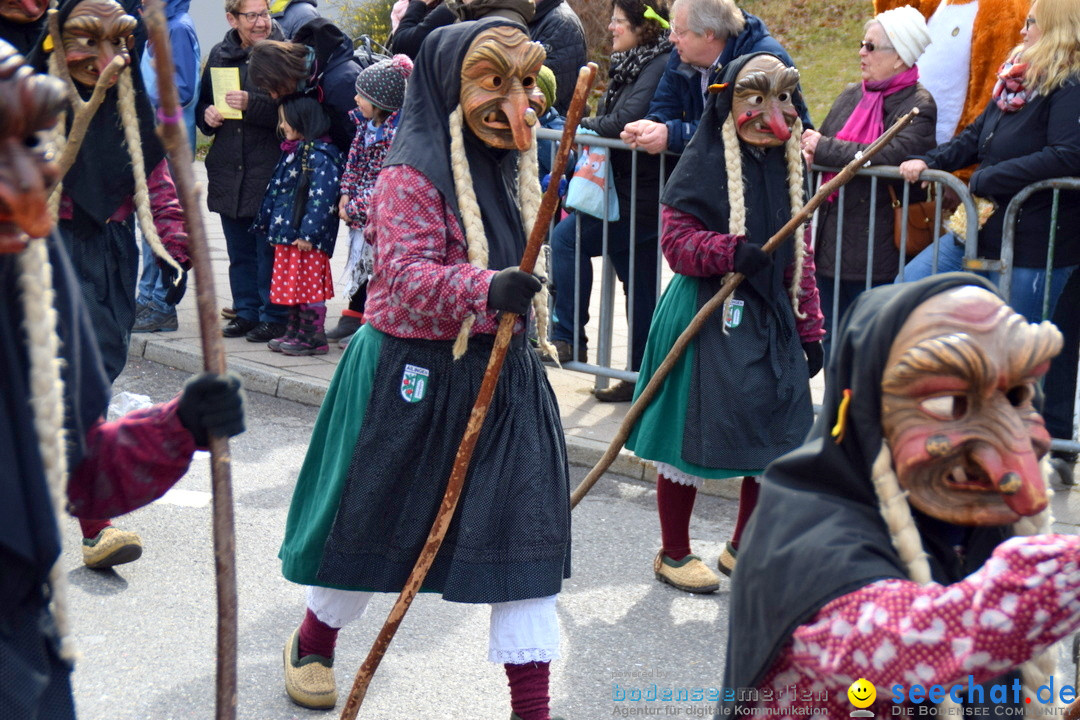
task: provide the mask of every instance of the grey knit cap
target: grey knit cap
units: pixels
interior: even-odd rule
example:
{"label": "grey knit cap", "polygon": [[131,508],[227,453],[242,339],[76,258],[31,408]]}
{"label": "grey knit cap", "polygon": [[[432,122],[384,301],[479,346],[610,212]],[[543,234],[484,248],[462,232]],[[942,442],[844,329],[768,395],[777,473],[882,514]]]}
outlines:
{"label": "grey knit cap", "polygon": [[355,83],[355,91],[374,106],[389,112],[397,111],[404,102],[407,80],[413,69],[413,64],[410,58],[402,53],[383,60],[369,66],[358,73]]}

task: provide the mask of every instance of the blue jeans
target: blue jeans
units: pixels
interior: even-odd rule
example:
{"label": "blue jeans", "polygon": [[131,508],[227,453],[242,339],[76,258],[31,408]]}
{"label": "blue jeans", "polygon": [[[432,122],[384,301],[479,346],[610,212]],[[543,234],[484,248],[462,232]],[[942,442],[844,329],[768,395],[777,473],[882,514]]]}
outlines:
{"label": "blue jeans", "polygon": [[[603,250],[603,222],[584,213],[574,213],[557,224],[551,240],[552,260],[551,273],[555,288],[554,314],[550,338],[573,344],[576,317],[579,347],[586,343],[585,326],[589,319],[589,303],[592,281],[592,258],[601,255]],[[656,303],[657,247],[657,228],[655,222],[638,222],[637,228],[634,270],[634,297],[627,303],[632,324],[631,353],[631,371],[639,369]],[[630,274],[629,220],[608,223],[608,256],[627,294]],[[581,261],[575,265],[576,217],[580,217],[581,231]],[[580,278],[580,306],[575,309],[575,267]]]}
{"label": "blue jeans", "polygon": [[[1010,306],[1030,322],[1039,323],[1043,318],[1043,297],[1046,272],[1045,268],[1031,268],[1013,267]],[[934,247],[939,248],[937,273],[963,270],[964,247],[956,243],[956,235],[948,232],[909,261],[904,270],[904,281],[918,280],[931,275]],[[1067,281],[1078,265],[1052,269],[1048,316],[1052,317],[1058,300]],[[995,272],[978,273],[997,285],[1000,281],[1000,274]]]}
{"label": "blue jeans", "polygon": [[253,218],[232,218],[221,215],[221,221],[229,257],[229,279],[234,308],[239,318],[254,322],[285,323],[288,313],[286,307],[270,303],[269,297],[273,266],[273,247],[263,238],[257,237],[251,229]]}
{"label": "blue jeans", "polygon": [[172,313],[174,306],[165,302],[166,292],[162,278],[162,274],[153,251],[144,238],[141,242],[142,261],[142,272],[138,287],[137,304],[147,306],[160,313]]}

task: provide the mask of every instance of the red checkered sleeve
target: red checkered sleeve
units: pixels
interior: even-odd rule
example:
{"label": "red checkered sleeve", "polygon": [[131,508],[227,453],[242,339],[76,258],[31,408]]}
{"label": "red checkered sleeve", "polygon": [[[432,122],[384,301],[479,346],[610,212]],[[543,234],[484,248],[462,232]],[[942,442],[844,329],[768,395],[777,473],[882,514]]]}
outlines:
{"label": "red checkered sleeve", "polygon": [[113,422],[100,421],[87,432],[85,456],[81,463],[71,470],[68,486],[69,512],[76,517],[93,518],[111,518],[138,508],[159,498],[187,472],[195,449],[195,441],[191,434],[182,424],[177,414],[178,398],[168,402],[132,412]]}

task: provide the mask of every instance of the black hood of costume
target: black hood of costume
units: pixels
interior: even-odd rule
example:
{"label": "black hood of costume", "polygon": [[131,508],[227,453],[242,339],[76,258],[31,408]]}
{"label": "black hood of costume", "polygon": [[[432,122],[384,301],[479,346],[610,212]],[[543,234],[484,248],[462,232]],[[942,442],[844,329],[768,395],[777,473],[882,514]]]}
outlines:
{"label": "black hood of costume", "polygon": [[[759,502],[743,537],[733,583],[724,687],[757,687],[796,628],[810,619],[828,602],[882,578],[907,578],[907,573],[891,543],[871,481],[871,467],[883,443],[881,423],[881,381],[893,340],[912,311],[927,299],[957,286],[972,285],[997,292],[986,279],[967,273],[946,273],[915,282],[882,286],[863,292],[842,319],[827,372],[823,407],[803,446],[774,461],[764,472]],[[933,579],[944,584],[959,580],[984,562],[996,545],[1011,534],[1011,527],[960,528],[914,513],[930,562]],[[830,435],[845,389],[852,391],[842,442],[836,443]],[[961,563],[952,546],[965,544],[967,557]]]}
{"label": "black hood of costume", "polygon": [[[683,152],[663,192],[661,203],[697,217],[709,231],[729,233],[730,206],[722,127],[730,114],[733,100],[735,78],[750,59],[763,55],[780,58],[770,53],[752,53],[737,58],[725,67],[717,82],[727,84],[723,91],[708,96],[697,130]],[[753,187],[753,182],[744,182],[744,197],[746,204],[747,242],[761,246],[781,227],[755,210],[766,204],[762,202],[763,188]],[[789,240],[779,246],[774,253],[771,272],[758,273],[744,282],[769,302],[777,297],[775,289],[783,286],[783,273],[793,255],[793,243]],[[784,146],[763,149],[740,142],[744,173],[751,162],[768,167],[766,172],[787,174]],[[790,200],[782,199],[784,206],[790,210]],[[790,212],[785,212],[784,223],[790,218]]]}
{"label": "black hood of costume", "polygon": [[[132,161],[126,146],[118,102],[118,87],[115,85],[106,92],[104,100],[91,120],[76,160],[63,179],[63,191],[90,220],[102,226],[127,198],[134,194],[135,184],[131,167]],[[141,74],[137,54],[133,52],[127,71],[131,74],[146,174],[148,178],[153,170],[165,157],[165,151],[155,131],[155,118]],[[49,53],[42,48],[43,35],[28,60],[40,72],[47,73]],[[68,0],[59,6],[58,17],[61,29],[74,8],[81,0]],[[86,101],[91,96],[93,89],[76,84],[81,97]],[[68,113],[69,130],[73,113]],[[52,52],[64,52],[61,47]]]}
{"label": "black hood of costume", "polygon": [[[0,437],[0,454],[5,466],[0,481],[0,525],[5,529],[0,538],[0,616],[5,614],[43,582],[60,551],[60,539],[51,499],[46,483],[31,404],[30,362],[19,279],[21,275],[17,253],[0,255]],[[84,457],[86,432],[107,410],[110,388],[101,361],[96,340],[85,309],[79,284],[60,240],[55,235],[45,239],[51,262],[58,337],[60,341],[68,469],[73,470]]]}
{"label": "black hood of costume", "polygon": [[[449,116],[460,103],[461,80],[460,70],[467,51],[476,36],[485,30],[500,26],[510,26],[525,31],[521,25],[499,18],[487,18],[438,28],[425,39],[414,65],[394,142],[384,161],[384,166],[407,165],[419,171],[438,189],[458,221],[462,223],[450,162]],[[519,263],[525,247],[525,235],[516,199],[518,151],[491,148],[485,144],[463,123],[464,144],[489,246],[489,269],[502,269]]]}
{"label": "black hood of costume", "polygon": [[19,53],[25,57],[30,53],[47,27],[47,13],[37,20],[27,23],[16,23],[0,16],[0,38],[10,43]]}

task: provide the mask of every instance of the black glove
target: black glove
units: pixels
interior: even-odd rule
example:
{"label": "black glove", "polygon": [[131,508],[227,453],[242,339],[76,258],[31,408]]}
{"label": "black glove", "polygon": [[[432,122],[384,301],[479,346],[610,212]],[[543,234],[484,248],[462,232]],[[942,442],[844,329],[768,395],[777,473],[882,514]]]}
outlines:
{"label": "black glove", "polygon": [[809,372],[809,377],[812,378],[820,372],[823,366],[824,356],[822,344],[819,340],[815,342],[803,343],[802,347],[806,356]]}
{"label": "black glove", "polygon": [[533,275],[520,270],[516,265],[499,271],[491,278],[487,299],[488,308],[506,311],[520,315],[527,314],[532,299],[542,288],[542,282]]}
{"label": "black glove", "polygon": [[220,437],[232,437],[245,431],[244,398],[240,380],[236,375],[229,373],[222,375],[203,373],[188,380],[180,396],[177,412],[180,421],[193,436],[198,447],[207,447],[209,434]]}
{"label": "black glove", "polygon": [[187,275],[186,269],[182,264],[179,273],[171,264],[159,259],[158,263],[162,276],[162,283],[166,290],[165,302],[173,307],[181,301],[186,291]]}
{"label": "black glove", "polygon": [[744,241],[737,245],[734,253],[733,266],[735,271],[741,273],[748,278],[770,267],[772,263],[771,256],[757,245]]}

